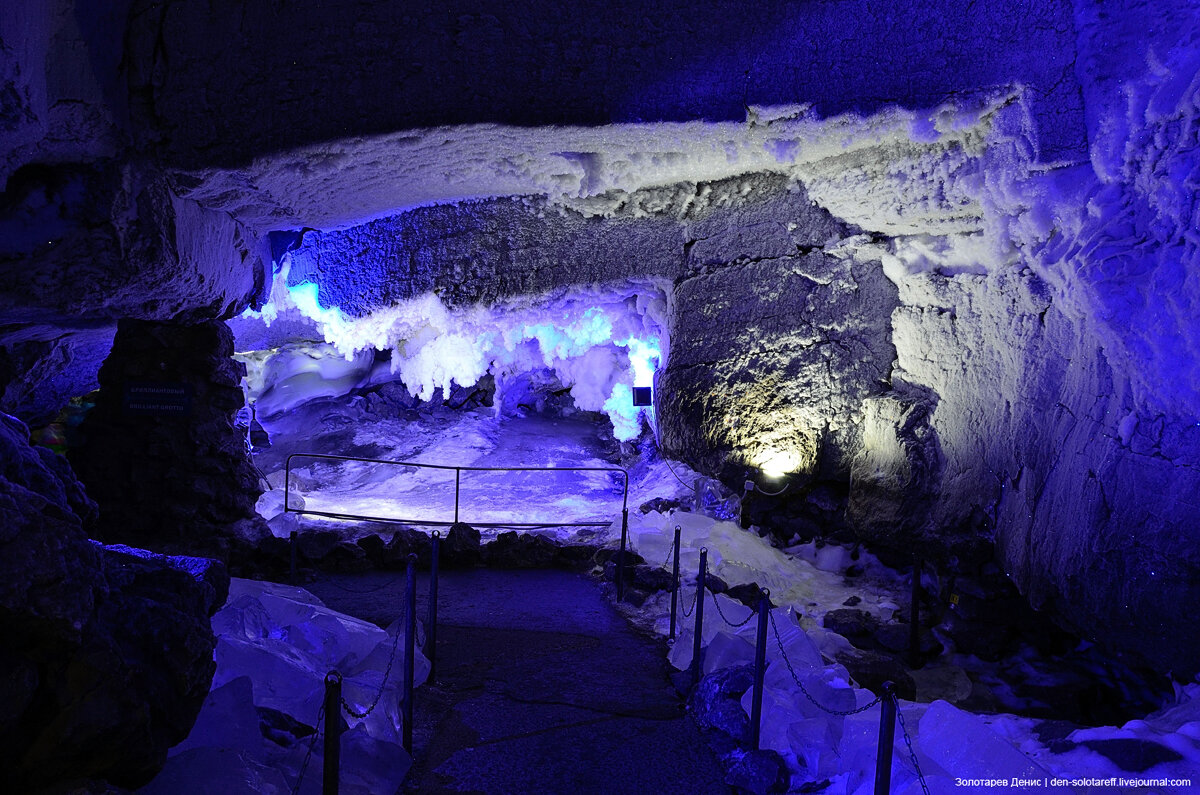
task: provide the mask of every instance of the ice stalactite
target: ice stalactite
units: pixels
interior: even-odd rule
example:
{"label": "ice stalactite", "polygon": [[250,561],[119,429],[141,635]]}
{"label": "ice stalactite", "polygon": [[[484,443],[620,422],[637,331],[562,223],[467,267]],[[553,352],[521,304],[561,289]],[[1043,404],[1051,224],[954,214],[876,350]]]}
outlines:
{"label": "ice stalactite", "polygon": [[[241,319],[270,325],[281,318],[303,318],[326,344],[290,345],[277,352],[248,353],[248,394],[265,414],[278,413],[310,398],[344,393],[357,386],[399,378],[413,395],[429,401],[439,388],[447,394],[453,386],[472,386],[489,372],[500,379],[541,368],[551,369],[569,389],[578,409],[608,414],[618,440],[634,439],[641,431],[641,417],[653,422],[653,409],[633,406],[632,387],[652,387],[653,375],[666,356],[666,303],[662,290],[651,282],[575,289],[546,296],[521,298],[496,305],[449,309],[434,292],[381,308],[358,318],[321,304],[318,285],[310,282],[287,287],[287,265],[275,278],[270,299],[259,311],[249,310]],[[391,351],[389,368],[375,366],[370,351]]]}

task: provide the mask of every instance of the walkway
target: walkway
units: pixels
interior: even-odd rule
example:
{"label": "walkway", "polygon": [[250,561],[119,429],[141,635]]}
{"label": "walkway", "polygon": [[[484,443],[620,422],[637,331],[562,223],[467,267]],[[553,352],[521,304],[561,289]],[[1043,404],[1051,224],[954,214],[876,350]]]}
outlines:
{"label": "walkway", "polygon": [[[608,795],[729,793],[718,764],[695,725],[683,713],[681,702],[670,684],[662,641],[636,634],[602,597],[594,581],[579,574],[543,570],[511,571],[477,570],[442,573],[439,606],[437,683],[417,690],[414,736],[415,762],[404,791],[411,793],[458,793]],[[403,573],[372,573],[325,578],[307,587],[334,609],[384,625],[392,623],[403,606]],[[426,616],[427,579],[418,583],[418,617]]]}

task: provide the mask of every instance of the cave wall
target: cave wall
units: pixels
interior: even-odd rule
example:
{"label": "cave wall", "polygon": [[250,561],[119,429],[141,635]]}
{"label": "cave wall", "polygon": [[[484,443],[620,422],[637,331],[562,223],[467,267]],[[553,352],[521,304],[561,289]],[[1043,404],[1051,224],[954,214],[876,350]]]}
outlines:
{"label": "cave wall", "polygon": [[0,13],[0,286],[0,409],[31,421],[48,422],[69,397],[95,389],[97,372],[121,317],[187,321],[235,315],[247,305],[270,273],[258,233],[223,212],[210,210],[178,195],[171,175],[134,146],[128,111],[128,91],[122,65],[130,3],[77,4],[68,0],[9,3]]}
{"label": "cave wall", "polygon": [[[899,547],[917,542],[965,566],[995,551],[1022,592],[1075,624],[1176,670],[1192,670],[1200,652],[1169,629],[1196,627],[1186,610],[1200,576],[1189,518],[1200,457],[1197,241],[1197,22],[1192,2],[879,4],[874,2],[733,4],[577,5],[549,15],[467,0],[416,14],[397,4],[360,0],[294,9],[275,3],[162,4],[138,1],[97,8],[62,0],[0,9],[0,177],[0,353],[3,408],[44,418],[67,393],[90,386],[118,317],[195,320],[230,316],[264,297],[272,259],[266,234],[311,225],[292,252],[292,281],[319,281],[322,301],[354,315],[431,289],[456,306],[584,283],[651,277],[670,283],[672,357],[658,384],[664,446],[729,479],[768,441],[790,445],[795,466],[845,484],[849,523],[866,539]],[[696,122],[699,126],[663,126],[643,152],[639,122]],[[712,133],[717,148],[695,157]]]}
{"label": "cave wall", "polygon": [[183,169],[245,165],[257,156],[321,141],[406,130],[487,123],[521,127],[686,121],[743,121],[747,107],[810,102],[819,116],[873,113],[889,106],[928,107],[984,87],[1021,83],[1031,87],[1030,107],[1042,131],[1041,148],[1047,161],[1083,157],[1082,104],[1073,69],[1074,25],[1068,0],[978,3],[973,0],[898,3],[873,0],[814,2],[711,0],[701,3],[667,0],[649,5],[633,0],[514,5],[496,0],[456,0],[420,10],[385,0],[348,0],[295,7],[276,2],[169,4],[138,0],[131,18],[128,71],[134,116],[143,135],[170,165]]}

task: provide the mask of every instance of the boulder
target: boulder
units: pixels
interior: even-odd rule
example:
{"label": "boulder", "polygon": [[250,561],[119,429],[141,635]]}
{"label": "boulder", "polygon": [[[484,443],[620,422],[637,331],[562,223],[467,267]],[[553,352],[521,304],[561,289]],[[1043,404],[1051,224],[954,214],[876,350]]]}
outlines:
{"label": "boulder", "polygon": [[501,568],[547,568],[555,565],[558,558],[558,546],[550,539],[544,536],[533,534],[519,534],[513,530],[499,534],[495,540],[482,548],[483,560],[490,566]]}
{"label": "boulder", "polygon": [[481,553],[480,549],[481,537],[477,529],[464,522],[457,522],[449,528],[440,548],[441,562],[453,565],[467,565],[472,564],[479,560]]}
{"label": "boulder", "polygon": [[214,640],[208,617],[224,602],[229,580],[222,564],[204,559],[164,556],[127,547],[105,547],[86,538],[97,512],[61,456],[29,446],[24,425],[0,414],[0,617],[0,633],[7,639],[0,660],[5,699],[0,707],[0,741],[6,749],[0,775],[17,792],[67,782],[103,779],[124,787],[137,787],[149,780],[165,762],[168,749],[187,735],[209,690],[214,670]]}

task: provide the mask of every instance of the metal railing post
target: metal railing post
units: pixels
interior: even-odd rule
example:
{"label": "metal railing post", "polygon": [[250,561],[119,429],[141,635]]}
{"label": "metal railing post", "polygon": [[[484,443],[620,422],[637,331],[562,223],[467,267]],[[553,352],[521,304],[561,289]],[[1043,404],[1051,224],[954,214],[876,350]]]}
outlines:
{"label": "metal railing post", "polygon": [[412,733],[415,648],[415,596],[416,592],[415,569],[417,555],[411,552],[408,556],[406,585],[405,642],[405,661],[403,685],[403,728],[402,743],[405,750],[411,754],[412,750]]}
{"label": "metal railing post", "polygon": [[883,683],[884,694],[881,700],[881,711],[879,737],[877,756],[874,795],[889,795],[893,748],[897,706],[892,682],[888,681]]}
{"label": "metal railing post", "polygon": [[681,526],[676,524],[674,531],[674,546],[672,576],[671,603],[670,625],[669,638],[674,639],[676,635],[676,618],[679,584],[680,552]]}
{"label": "metal railing post", "polygon": [[770,607],[769,602],[769,589],[762,589],[760,593],[757,628],[751,720],[752,740],[752,748],[757,751],[760,746],[760,736],[762,713],[762,704],[766,664],[767,628]]}
{"label": "metal railing post", "polygon": [[454,521],[457,525],[459,521],[460,486],[461,474],[461,468],[456,467],[455,470],[456,475],[455,490],[455,510]]}
{"label": "metal railing post", "polygon": [[289,534],[290,577],[289,582],[294,585],[297,581],[297,531],[291,530]]}
{"label": "metal railing post", "polygon": [[293,455],[289,455],[285,461],[285,480],[284,482],[285,498],[283,509],[285,514],[290,511],[289,499],[290,495],[290,470]]}
{"label": "metal railing post", "polygon": [[921,584],[920,583],[922,564],[920,557],[916,557],[914,561],[911,594],[909,649],[909,665],[913,668],[920,667],[921,661],[919,631],[920,605]]}
{"label": "metal railing post", "polygon": [[620,543],[617,553],[616,568],[616,597],[617,601],[623,600],[624,584],[624,565],[625,549],[627,541],[628,523],[628,511],[623,509]]}
{"label": "metal railing post", "polygon": [[708,552],[707,547],[701,547],[700,551],[695,608],[695,623],[692,668],[692,683],[695,687],[699,682],[702,669],[701,663],[704,597],[706,585],[707,556]]}
{"label": "metal railing post", "polygon": [[429,681],[434,682],[436,675],[436,649],[438,592],[440,532],[435,530],[431,537],[431,570],[429,588],[428,618],[426,632],[425,653],[430,663]]}
{"label": "metal railing post", "polygon": [[323,795],[338,795],[339,787],[340,743],[342,730],[341,711],[341,695],[342,679],[340,674],[335,670],[326,674],[325,683],[324,716],[325,720],[323,754],[323,778],[322,791]]}

